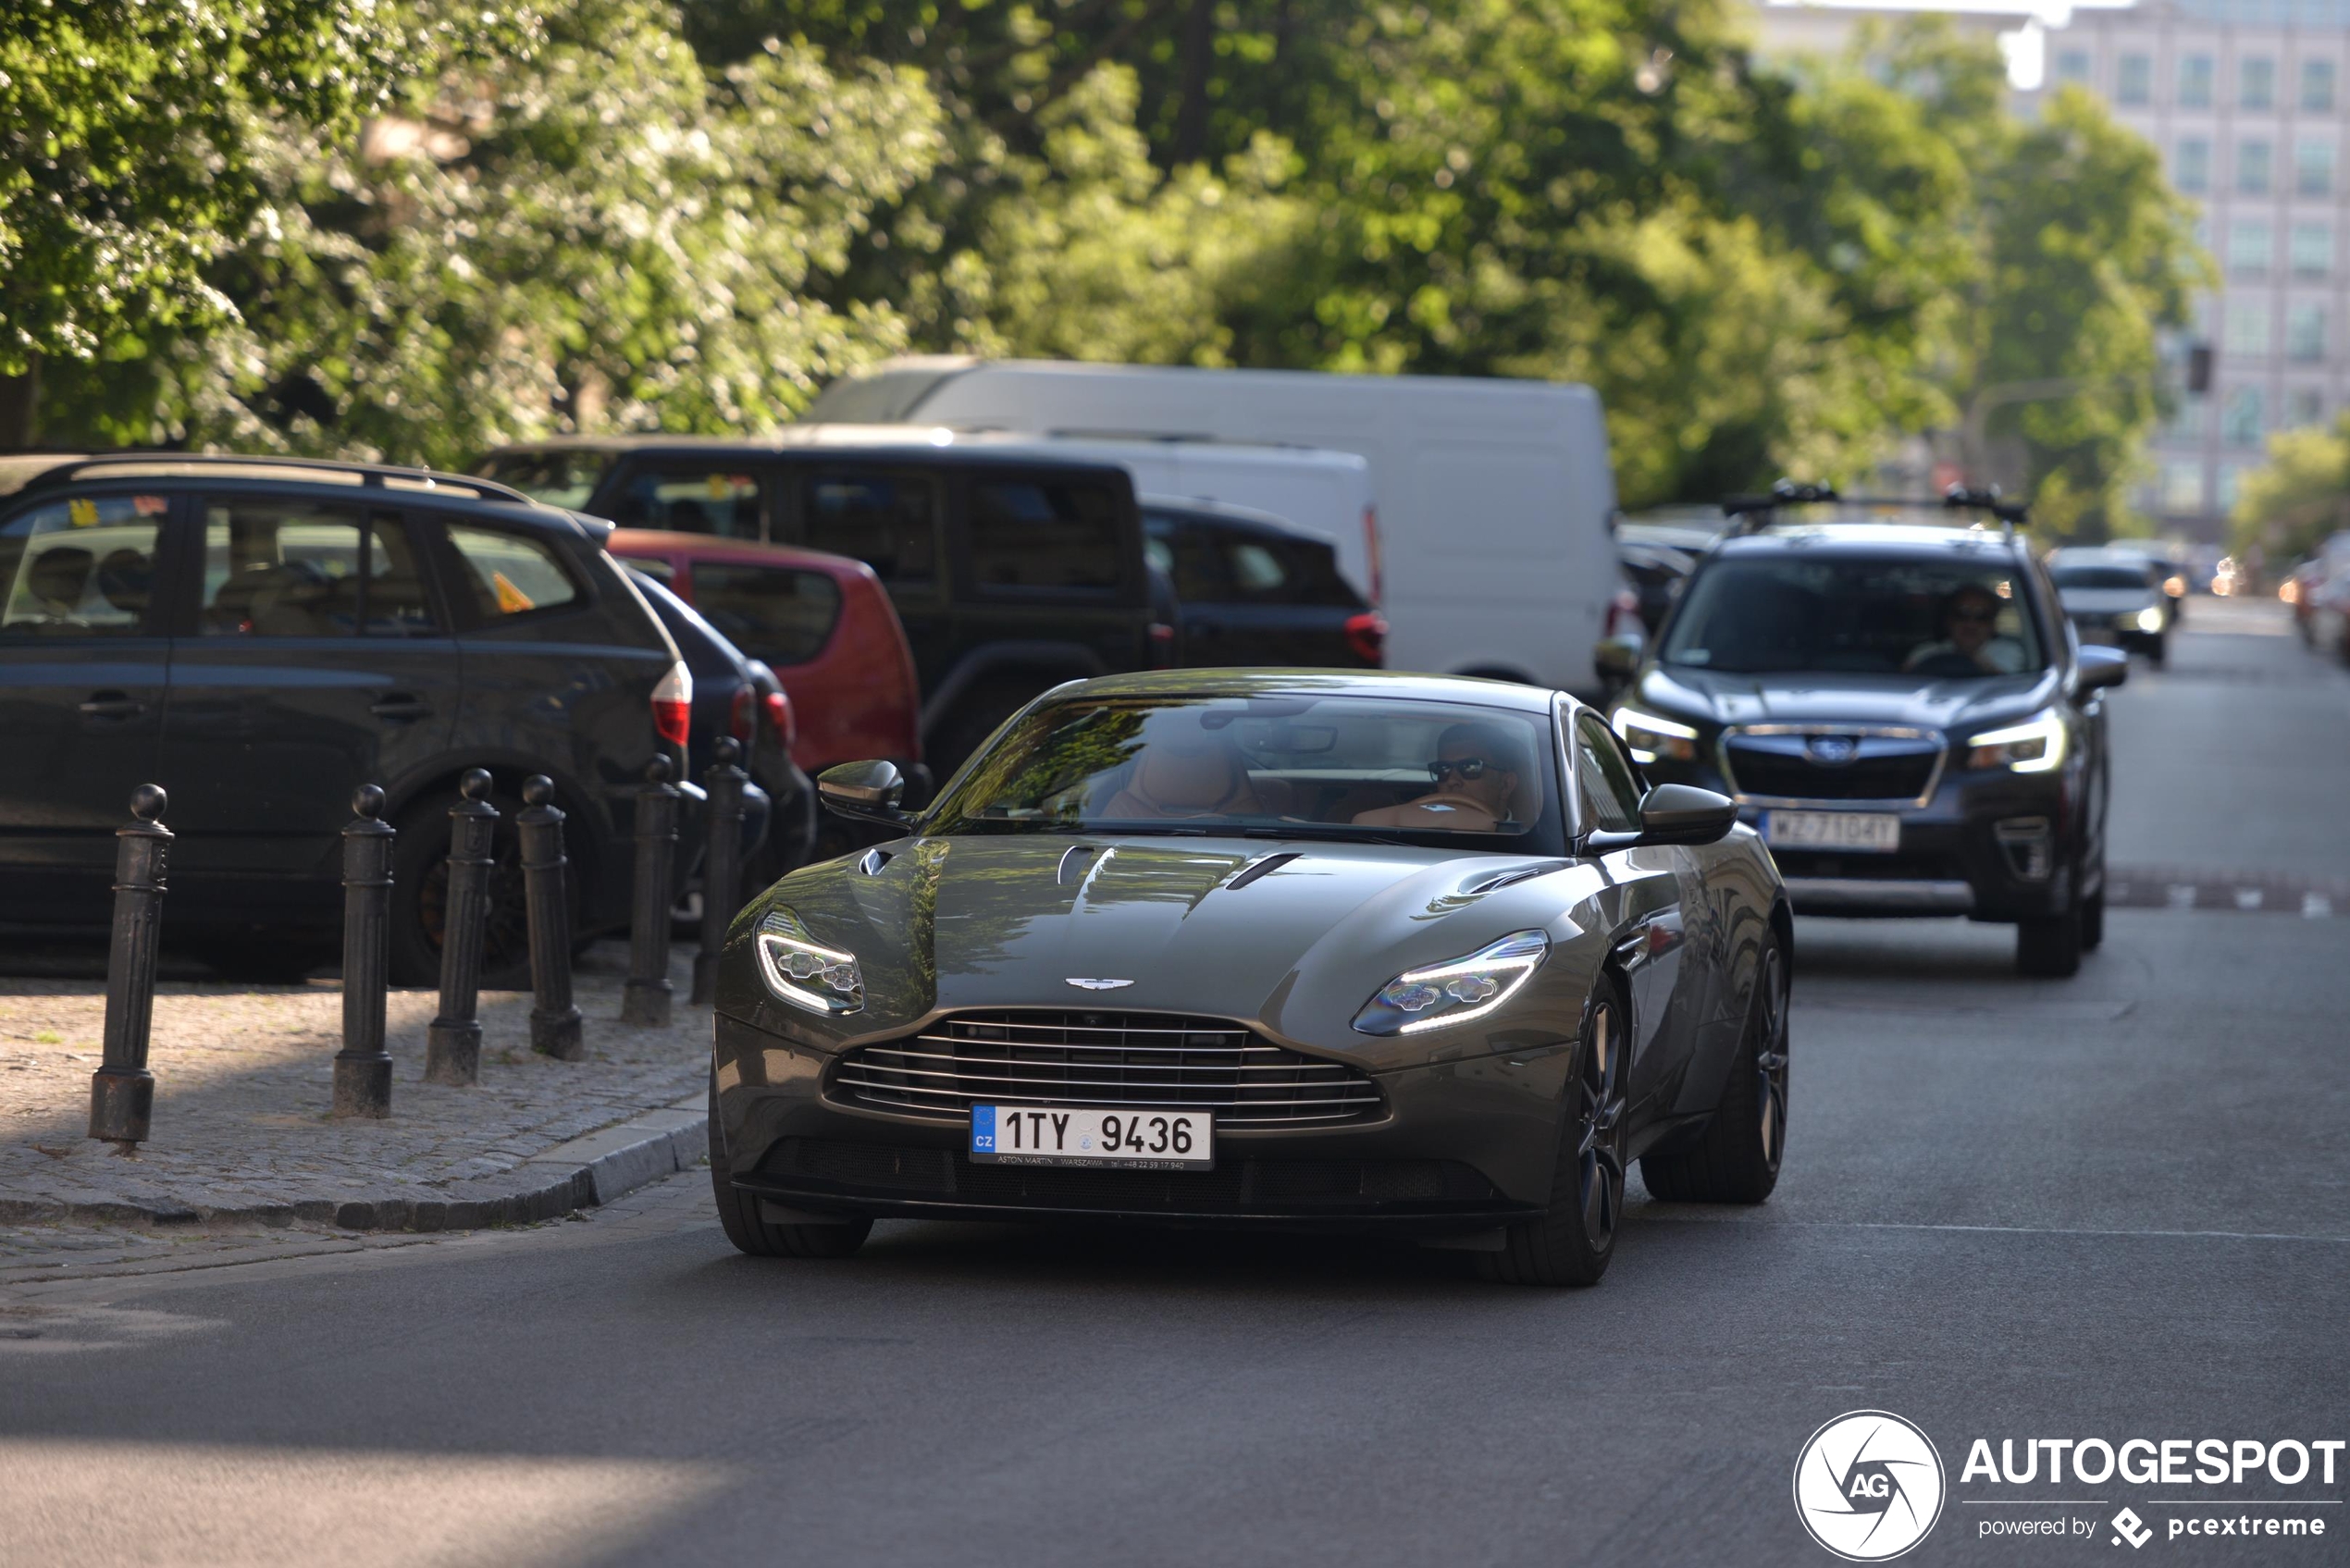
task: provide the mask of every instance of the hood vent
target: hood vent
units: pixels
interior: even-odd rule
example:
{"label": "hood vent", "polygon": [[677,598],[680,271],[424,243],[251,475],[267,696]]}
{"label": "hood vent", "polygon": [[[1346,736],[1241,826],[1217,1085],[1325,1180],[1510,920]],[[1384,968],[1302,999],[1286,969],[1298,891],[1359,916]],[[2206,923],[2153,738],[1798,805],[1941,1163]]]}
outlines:
{"label": "hood vent", "polygon": [[1301,852],[1280,852],[1266,856],[1247,865],[1223,885],[1227,891],[1235,891],[1303,856]]}
{"label": "hood vent", "polygon": [[1571,862],[1553,860],[1507,870],[1466,885],[1460,891],[1465,895],[1478,895],[1490,893],[1517,883],[1568,869]]}

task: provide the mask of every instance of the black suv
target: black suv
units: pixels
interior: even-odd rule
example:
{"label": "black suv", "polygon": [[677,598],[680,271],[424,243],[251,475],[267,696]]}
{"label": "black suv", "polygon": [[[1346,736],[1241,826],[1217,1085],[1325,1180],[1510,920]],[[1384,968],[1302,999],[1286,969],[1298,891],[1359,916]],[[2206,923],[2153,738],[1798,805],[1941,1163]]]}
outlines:
{"label": "black suv", "polygon": [[639,438],[575,440],[497,450],[480,463],[478,472],[547,500],[637,528],[674,530],[798,546],[865,561],[885,584],[909,637],[922,691],[921,739],[924,755],[941,779],[1033,695],[1064,680],[1152,668],[1154,614],[1132,478],[1115,464],[993,454],[894,436],[851,442],[828,430],[816,438],[705,439]]}
{"label": "black suv", "polygon": [[[0,930],[55,936],[105,928],[116,834],[133,785],[153,780],[171,796],[167,938],[243,977],[296,976],[331,954],[339,938],[340,837],[360,783],[382,784],[399,839],[391,958],[400,983],[436,980],[449,807],[464,769],[489,768],[505,823],[490,925],[489,969],[511,976],[525,964],[512,820],[524,777],[546,772],[565,812],[577,934],[625,928],[629,907],[632,794],[657,747],[681,767],[691,685],[676,648],[627,577],[600,547],[604,526],[477,479],[382,467],[283,460],[125,454],[58,463],[0,505]],[[686,812],[688,858],[699,850],[699,812]]]}
{"label": "black suv", "polygon": [[[1858,916],[1957,915],[2018,925],[2017,966],[2026,973],[2069,975],[2102,937],[2109,765],[2102,690],[2127,678],[2125,654],[2080,646],[2046,575],[2013,529],[2022,512],[1980,492],[1957,491],[1944,502],[1843,501],[1825,488],[1783,487],[1771,497],[1730,503],[1743,521],[1702,557],[1644,661],[1612,708],[1613,723],[1654,782],[1688,782],[1732,795],[1773,851],[1799,912]],[[1989,512],[1992,526],[1952,526],[1946,519]]]}

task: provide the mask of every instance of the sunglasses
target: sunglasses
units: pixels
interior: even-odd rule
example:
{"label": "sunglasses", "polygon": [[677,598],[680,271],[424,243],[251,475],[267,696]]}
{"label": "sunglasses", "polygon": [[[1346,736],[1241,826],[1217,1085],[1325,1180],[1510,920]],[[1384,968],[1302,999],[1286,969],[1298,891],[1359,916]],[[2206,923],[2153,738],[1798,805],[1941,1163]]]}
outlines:
{"label": "sunglasses", "polygon": [[1449,775],[1456,775],[1464,781],[1473,781],[1484,775],[1491,765],[1484,758],[1471,757],[1455,759],[1441,759],[1429,763],[1429,772],[1432,782],[1441,784]]}

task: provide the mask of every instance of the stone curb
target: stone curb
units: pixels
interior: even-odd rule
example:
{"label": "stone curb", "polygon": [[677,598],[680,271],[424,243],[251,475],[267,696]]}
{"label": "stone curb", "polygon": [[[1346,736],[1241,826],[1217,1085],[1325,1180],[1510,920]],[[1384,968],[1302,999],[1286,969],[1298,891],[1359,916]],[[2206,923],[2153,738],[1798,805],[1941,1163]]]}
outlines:
{"label": "stone curb", "polygon": [[352,1230],[430,1232],[530,1223],[607,1204],[632,1191],[699,1164],[706,1154],[707,1121],[705,1095],[699,1093],[667,1107],[642,1112],[624,1122],[554,1146],[498,1178],[460,1183],[432,1192],[356,1200],[328,1197],[238,1208],[194,1208],[167,1197],[81,1203],[58,1200],[0,1199],[0,1224],[75,1223],[172,1228],[251,1224],[279,1228],[303,1223]]}

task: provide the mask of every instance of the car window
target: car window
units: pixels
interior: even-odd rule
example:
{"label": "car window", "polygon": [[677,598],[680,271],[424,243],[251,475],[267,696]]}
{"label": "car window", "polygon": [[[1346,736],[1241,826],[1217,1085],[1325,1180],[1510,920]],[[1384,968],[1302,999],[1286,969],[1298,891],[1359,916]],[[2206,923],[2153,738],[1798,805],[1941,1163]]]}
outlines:
{"label": "car window", "polygon": [[1213,530],[1205,525],[1166,514],[1145,514],[1145,553],[1148,562],[1169,575],[1179,600],[1200,603],[1220,602],[1230,597],[1230,589]]}
{"label": "car window", "polygon": [[1276,550],[1265,543],[1243,537],[1230,540],[1227,550],[1236,591],[1243,599],[1285,602],[1291,598],[1292,575]]}
{"label": "car window", "polygon": [[1639,804],[1641,793],[1636,772],[1614,743],[1614,737],[1594,719],[1587,715],[1577,720],[1575,732],[1577,784],[1584,798],[1586,817],[1591,825],[1603,831],[1632,831],[1639,825]]}
{"label": "car window", "polygon": [[540,451],[513,451],[492,454],[478,467],[479,475],[496,480],[548,504],[575,510],[585,507],[614,459],[612,453],[582,449],[563,449]]}
{"label": "car window", "polygon": [[799,541],[810,548],[866,562],[885,583],[897,587],[928,586],[936,580],[938,489],[934,481],[925,476],[834,472],[810,477],[803,488]]}
{"label": "car window", "polygon": [[2154,586],[2150,572],[2142,566],[2096,563],[2070,564],[2059,562],[2048,565],[2050,579],[2058,588],[2151,590]]}
{"label": "car window", "polygon": [[1268,831],[1273,835],[1456,840],[1463,834],[1506,837],[1530,852],[1558,852],[1564,842],[1547,722],[1508,710],[1457,704],[1362,697],[1187,695],[1145,698],[1071,698],[1024,714],[964,774],[924,831],[946,833],[1092,831],[1196,833]]}
{"label": "car window", "polygon": [[2020,572],[2010,565],[1981,561],[1914,557],[1807,556],[1793,553],[1713,560],[1692,577],[1660,657],[1666,663],[1734,673],[1818,672],[1915,675],[1936,679],[1984,678],[2045,669],[2047,660]]}
{"label": "car window", "polygon": [[0,637],[130,636],[142,630],[149,606],[159,530],[168,509],[168,498],[158,493],[68,498],[36,507],[6,523],[0,537]]}
{"label": "car window", "polygon": [[1116,491],[1107,484],[1088,479],[981,479],[971,485],[969,548],[973,581],[983,590],[1034,590],[1095,593],[1115,588],[1122,578]]}
{"label": "car window", "polygon": [[775,665],[800,663],[817,657],[830,638],[839,615],[841,597],[837,583],[826,574],[778,566],[701,562],[691,565],[692,603],[703,617],[745,653]]}
{"label": "car window", "polygon": [[301,499],[207,499],[204,511],[204,562],[198,630],[205,637],[407,636],[433,630],[433,618],[415,552],[403,525],[352,506],[322,504]]}
{"label": "car window", "polygon": [[452,523],[446,531],[461,567],[464,587],[485,624],[519,614],[550,610],[575,602],[580,598],[579,586],[561,563],[556,546],[506,530]]}
{"label": "car window", "polygon": [[703,464],[658,464],[632,470],[613,505],[613,520],[625,526],[751,540],[762,539],[762,487],[757,475],[736,468]]}

